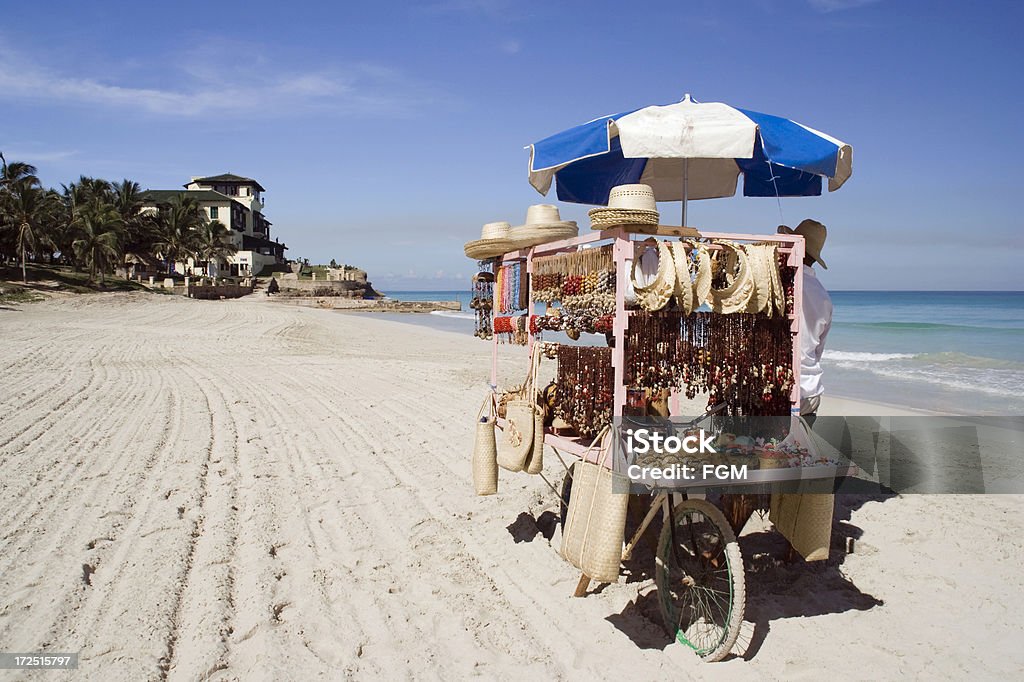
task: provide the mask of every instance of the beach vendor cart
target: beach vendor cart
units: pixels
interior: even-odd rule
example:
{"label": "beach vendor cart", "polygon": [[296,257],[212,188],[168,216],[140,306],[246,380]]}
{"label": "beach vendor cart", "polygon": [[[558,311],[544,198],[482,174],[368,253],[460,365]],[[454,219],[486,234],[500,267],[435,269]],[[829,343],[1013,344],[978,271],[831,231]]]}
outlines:
{"label": "beach vendor cart", "polygon": [[[799,416],[801,269],[805,245],[800,235],[713,232],[686,227],[687,200],[734,195],[740,174],[746,196],[802,196],[820,194],[824,176],[834,191],[851,175],[852,151],[848,145],[794,122],[714,103],[698,104],[688,96],[680,103],[596,119],[530,146],[530,182],[544,194],[555,181],[561,201],[592,204],[590,230],[582,234],[551,205],[531,206],[525,224],[490,223],[465,251],[482,266],[474,282],[479,335],[494,343],[490,395],[479,415],[473,465],[477,494],[496,493],[498,466],[512,472],[541,473],[546,447],[568,466],[561,497],[564,503],[561,555],[582,572],[575,595],[584,596],[591,582],[614,582],[642,536],[660,520],[654,570],[657,599],[667,630],[708,662],[729,656],[739,635],[745,604],[744,564],[736,537],[756,509],[769,509],[774,525],[807,560],[827,559],[832,511],[831,480],[856,473],[851,464],[821,456]],[[516,386],[498,385],[497,343],[523,345],[525,380]],[[640,429],[693,445],[688,451],[654,453],[631,442]],[[663,226],[656,201],[682,201],[682,226]],[[644,501],[643,516],[627,536],[625,528],[630,493]],[[740,432],[742,425],[761,418],[778,431]],[[544,363],[556,363],[555,380],[541,387]],[[677,473],[670,484],[660,484],[656,471]]]}

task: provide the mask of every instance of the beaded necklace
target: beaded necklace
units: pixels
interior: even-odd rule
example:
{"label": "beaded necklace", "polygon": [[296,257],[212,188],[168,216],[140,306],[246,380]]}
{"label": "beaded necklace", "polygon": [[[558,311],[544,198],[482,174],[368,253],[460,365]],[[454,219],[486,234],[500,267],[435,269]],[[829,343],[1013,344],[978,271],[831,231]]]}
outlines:
{"label": "beaded necklace", "polygon": [[787,317],[770,318],[763,314],[737,313],[726,315],[703,312],[686,315],[680,310],[633,315],[626,337],[625,379],[628,386],[656,390],[676,388],[692,399],[699,393],[708,393],[710,405],[726,402],[726,413],[733,415],[788,415],[790,392],[793,386],[792,357],[792,338]]}
{"label": "beaded necklace", "polygon": [[558,345],[556,352],[558,362],[556,415],[570,425],[583,437],[592,437],[611,421],[614,395],[614,370],[611,364],[611,348]]}

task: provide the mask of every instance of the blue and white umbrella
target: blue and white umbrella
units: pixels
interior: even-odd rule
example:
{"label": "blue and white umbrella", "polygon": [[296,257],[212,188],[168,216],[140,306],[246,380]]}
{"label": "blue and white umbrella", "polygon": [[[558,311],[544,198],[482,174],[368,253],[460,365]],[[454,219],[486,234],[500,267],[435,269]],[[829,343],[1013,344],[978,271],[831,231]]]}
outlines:
{"label": "blue and white umbrella", "polygon": [[620,184],[643,183],[652,186],[657,201],[682,201],[684,224],[687,200],[735,196],[739,175],[744,175],[743,196],[778,197],[821,195],[823,177],[829,178],[829,191],[836,191],[852,174],[852,148],[847,144],[795,121],[718,103],[697,103],[688,95],[680,102],[664,106],[651,106],[597,119],[556,134],[530,145],[529,181],[542,194],[548,193],[553,179],[557,181],[557,197],[562,201],[605,206],[610,190]]}

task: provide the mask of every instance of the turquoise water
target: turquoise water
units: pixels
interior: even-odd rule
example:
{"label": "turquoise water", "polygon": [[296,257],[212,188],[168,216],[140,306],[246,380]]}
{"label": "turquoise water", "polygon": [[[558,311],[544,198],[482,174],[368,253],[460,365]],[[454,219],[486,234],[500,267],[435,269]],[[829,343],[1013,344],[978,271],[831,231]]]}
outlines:
{"label": "turquoise water", "polygon": [[[835,313],[823,360],[826,391],[830,394],[963,414],[1024,414],[1024,292],[838,292],[831,292]],[[464,311],[409,317],[407,321],[470,334],[473,330],[469,291],[436,291],[432,292],[387,292],[390,296],[403,300],[461,300]]]}
{"label": "turquoise water", "polygon": [[1024,414],[1024,292],[831,292],[834,306],[833,326],[827,341],[824,359],[826,389],[839,394],[962,413]]}

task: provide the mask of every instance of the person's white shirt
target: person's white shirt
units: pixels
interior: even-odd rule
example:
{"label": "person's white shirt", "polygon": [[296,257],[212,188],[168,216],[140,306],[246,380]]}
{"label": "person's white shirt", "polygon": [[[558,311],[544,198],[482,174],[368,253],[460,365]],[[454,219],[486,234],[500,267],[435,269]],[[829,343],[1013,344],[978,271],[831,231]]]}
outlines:
{"label": "person's white shirt", "polygon": [[831,299],[827,291],[818,279],[812,266],[802,265],[802,272],[801,349],[801,399],[819,397],[823,392],[821,360],[827,336],[832,323],[833,307]]}

